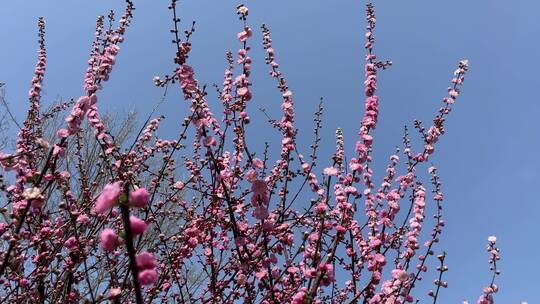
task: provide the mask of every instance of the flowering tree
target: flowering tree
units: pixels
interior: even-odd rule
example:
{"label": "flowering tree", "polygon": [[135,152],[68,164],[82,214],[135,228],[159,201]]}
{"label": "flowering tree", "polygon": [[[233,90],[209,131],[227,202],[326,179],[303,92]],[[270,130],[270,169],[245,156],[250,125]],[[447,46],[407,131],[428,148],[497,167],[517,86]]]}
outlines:
{"label": "flowering tree", "polygon": [[[221,115],[215,115],[208,106],[206,87],[199,84],[188,58],[193,48],[190,42],[194,27],[182,32],[174,0],[169,5],[173,20],[172,32],[177,50],[172,74],[154,78],[155,85],[166,89],[177,83],[189,108],[176,140],[161,139],[156,133],[162,118],[148,119],[130,144],[112,135],[98,112],[99,93],[108,79],[133,16],[134,5],[128,0],[126,8],[116,27],[114,14],[98,18],[83,86],[85,93],[74,103],[54,108],[55,115],[71,107],[54,140],[44,140],[43,124],[51,112],[42,113],[40,100],[46,65],[45,22],[40,18],[38,61],[31,84],[27,117],[18,134],[15,153],[0,156],[3,171],[13,171],[2,180],[4,222],[0,222],[0,301],[12,303],[97,303],[105,301],[116,303],[401,303],[418,301],[424,292],[415,288],[427,274],[429,263],[443,229],[441,182],[435,167],[425,168],[445,130],[444,123],[458,97],[468,66],[467,60],[460,61],[442,105],[428,128],[419,121],[413,123],[423,143],[420,148],[413,147],[407,128],[404,133],[402,147],[391,156],[381,183],[375,184],[372,167],[373,134],[379,115],[377,89],[378,73],[391,65],[390,61],[380,61],[374,53],[375,18],[373,5],[367,4],[365,83],[365,109],[354,148],[347,154],[342,129],[336,130],[336,149],[327,167],[319,168],[316,161],[319,149],[322,107],[315,114],[314,142],[306,156],[297,142],[293,94],[280,70],[272,44],[270,29],[264,24],[261,28],[269,72],[282,96],[282,118],[270,120],[271,127],[281,133],[279,151],[272,157],[268,144],[264,151],[254,151],[247,143],[246,131],[251,119],[246,107],[252,102],[250,43],[252,29],[248,23],[249,8],[241,4],[236,9],[243,28],[237,35],[241,47],[236,55],[228,51],[223,86],[217,89],[222,108]],[[488,249],[493,278],[480,297],[477,303],[493,303],[499,255],[495,237],[489,237]],[[444,253],[437,256],[439,266],[434,269],[435,287],[428,293],[433,303],[437,302],[441,287],[448,287],[442,276],[447,269]],[[83,152],[89,141],[82,139],[85,122],[92,128],[99,156],[89,166]],[[434,222],[425,219],[431,210],[434,214]]]}

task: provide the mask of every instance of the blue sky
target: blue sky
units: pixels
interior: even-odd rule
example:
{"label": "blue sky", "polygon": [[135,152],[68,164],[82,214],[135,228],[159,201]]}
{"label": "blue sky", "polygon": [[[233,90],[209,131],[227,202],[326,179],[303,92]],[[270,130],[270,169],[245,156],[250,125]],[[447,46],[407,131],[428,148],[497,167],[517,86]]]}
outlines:
{"label": "blue sky", "polygon": [[[538,1],[467,0],[445,1],[414,0],[410,1],[374,1],[378,19],[376,52],[380,58],[392,60],[395,65],[380,74],[381,119],[375,134],[375,160],[381,169],[396,145],[400,144],[403,125],[417,118],[428,124],[438,108],[457,62],[464,57],[470,59],[470,70],[461,96],[447,123],[447,133],[437,147],[437,154],[433,159],[443,180],[446,197],[445,208],[447,226],[438,250],[447,250],[450,270],[447,276],[450,288],[444,291],[441,303],[457,303],[466,298],[474,301],[489,279],[485,243],[489,235],[497,235],[502,252],[499,303],[539,302],[537,263],[540,207],[538,198],[540,163],[538,159],[539,138],[536,126],[540,109],[537,100],[539,85],[540,24],[537,16],[540,6]],[[263,22],[270,26],[278,59],[296,98],[298,125],[302,133],[300,140],[307,147],[311,138],[312,115],[321,96],[325,98],[323,158],[332,154],[334,128],[343,127],[348,145],[352,146],[362,109],[364,1],[276,1],[245,1],[250,9],[249,21],[256,33],[252,40],[254,65],[254,100],[250,106],[255,130],[264,137],[273,137],[257,108],[266,106],[272,114],[279,111],[279,96],[263,62],[259,27]],[[0,81],[7,83],[7,98],[19,118],[24,117],[26,96],[36,57],[36,18],[44,15],[47,25],[48,64],[44,92],[47,102],[82,95],[82,81],[97,16],[113,8],[120,14],[123,10],[123,1],[90,1],[59,0],[53,2],[37,1],[5,1],[0,12]],[[171,72],[174,51],[169,31],[171,21],[166,1],[140,1],[136,1],[135,19],[127,34],[111,78],[100,95],[100,107],[108,111],[127,111],[135,107],[141,115],[149,113],[163,92],[152,85],[151,77]],[[191,60],[200,83],[222,83],[226,49],[238,49],[236,34],[241,28],[235,13],[236,1],[184,0],[179,3],[184,27],[194,20],[198,23],[193,41],[194,51]],[[158,111],[168,116],[163,136],[173,136],[187,107],[177,93],[171,93]]]}

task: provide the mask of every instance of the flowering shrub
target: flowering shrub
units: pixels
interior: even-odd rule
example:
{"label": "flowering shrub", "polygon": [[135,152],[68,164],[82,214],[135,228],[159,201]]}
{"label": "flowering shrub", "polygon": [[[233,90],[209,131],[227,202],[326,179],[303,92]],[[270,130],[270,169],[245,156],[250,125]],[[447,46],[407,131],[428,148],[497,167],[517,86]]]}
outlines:
{"label": "flowering shrub", "polygon": [[[404,303],[419,300],[426,291],[417,291],[417,282],[433,271],[435,289],[427,292],[435,304],[441,288],[448,287],[442,276],[447,270],[444,253],[437,256],[439,267],[428,269],[444,226],[442,185],[435,167],[425,168],[445,130],[444,123],[459,95],[468,67],[467,59],[459,62],[446,97],[428,128],[419,121],[413,123],[423,142],[420,148],[413,147],[407,128],[403,137],[403,147],[391,155],[382,182],[377,185],[373,175],[371,153],[379,114],[378,73],[391,65],[390,61],[380,61],[374,52],[375,15],[373,5],[367,4],[367,19],[364,93],[365,107],[354,149],[347,154],[342,129],[336,130],[336,148],[328,167],[318,168],[317,161],[322,108],[315,114],[315,140],[307,157],[297,143],[298,131],[295,125],[294,96],[279,67],[269,28],[265,25],[261,27],[269,72],[282,96],[282,118],[269,121],[281,135],[279,152],[272,158],[269,147],[263,151],[253,151],[247,143],[246,130],[250,123],[247,105],[252,102],[250,44],[253,30],[248,23],[249,9],[241,4],[236,10],[243,27],[236,36],[241,46],[236,55],[228,53],[223,85],[217,92],[223,108],[220,115],[213,114],[207,103],[208,94],[196,79],[196,70],[188,64],[192,46],[189,41],[195,27],[181,32],[175,0],[168,6],[173,16],[174,43],[177,49],[173,73],[153,80],[158,87],[178,85],[189,108],[177,140],[162,139],[156,133],[162,118],[148,119],[130,146],[122,146],[107,129],[98,110],[99,94],[113,69],[135,9],[129,0],[116,28],[114,14],[98,18],[83,86],[85,93],[73,103],[52,143],[44,139],[43,122],[51,116],[51,112],[42,112],[40,99],[46,67],[44,20],[40,19],[38,60],[28,96],[30,103],[27,118],[18,135],[15,153],[1,155],[2,168],[7,174],[0,185],[6,199],[2,211],[6,219],[0,223],[0,302],[19,303],[97,303],[109,300],[114,303]],[[489,237],[488,249],[493,278],[476,303],[493,303],[499,255],[495,237]],[[85,142],[81,140],[82,127],[86,122],[94,131],[101,158],[90,167],[83,165]],[[67,105],[50,110],[60,114]],[[432,210],[435,221],[425,220]]]}

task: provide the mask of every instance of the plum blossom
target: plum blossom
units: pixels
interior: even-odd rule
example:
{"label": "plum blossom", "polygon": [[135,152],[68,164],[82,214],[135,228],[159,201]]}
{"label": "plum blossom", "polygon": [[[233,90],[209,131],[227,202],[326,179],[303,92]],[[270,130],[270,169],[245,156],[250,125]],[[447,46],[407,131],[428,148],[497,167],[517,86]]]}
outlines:
{"label": "plum blossom", "polygon": [[103,189],[101,193],[97,199],[94,208],[99,213],[103,213],[112,208],[113,204],[115,204],[120,194],[121,190],[121,182],[116,182],[111,184],[107,184]]}
{"label": "plum blossom", "polygon": [[139,272],[138,276],[139,282],[143,285],[149,285],[153,284],[157,281],[158,277],[157,271],[154,269],[147,269],[140,272]]}
{"label": "plum blossom", "polygon": [[132,206],[139,208],[143,208],[147,206],[149,198],[149,193],[147,189],[143,188],[140,188],[130,193],[130,202]]}
{"label": "plum blossom", "polygon": [[154,255],[151,253],[145,251],[136,256],[136,261],[137,267],[142,270],[155,268],[157,265],[157,261]]}
{"label": "plum blossom", "polygon": [[334,176],[338,175],[338,171],[339,172],[337,168],[333,167],[328,167],[330,168],[326,168],[323,170],[323,174],[329,176]]}
{"label": "plum blossom", "polygon": [[64,246],[70,250],[75,250],[78,246],[79,244],[75,236],[72,236],[66,240],[64,244]]}
{"label": "plum blossom", "polygon": [[101,245],[104,251],[111,251],[115,249],[118,244],[118,237],[115,232],[111,229],[109,228],[105,228],[101,233],[101,238],[100,236],[101,241]]}
{"label": "plum blossom", "polygon": [[147,224],[142,220],[134,216],[130,216],[130,221],[131,231],[133,234],[134,235],[138,235],[143,234],[147,227]]}
{"label": "plum blossom", "polygon": [[123,291],[119,288],[111,288],[107,294],[110,300],[111,299],[117,298],[121,293]]}

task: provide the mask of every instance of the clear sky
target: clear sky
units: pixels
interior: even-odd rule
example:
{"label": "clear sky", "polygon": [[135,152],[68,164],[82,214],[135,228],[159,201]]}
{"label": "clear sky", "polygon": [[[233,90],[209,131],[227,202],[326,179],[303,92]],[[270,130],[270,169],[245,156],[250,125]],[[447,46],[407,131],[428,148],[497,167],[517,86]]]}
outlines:
{"label": "clear sky", "polygon": [[[446,277],[450,288],[444,291],[440,303],[459,303],[464,299],[475,300],[489,280],[485,243],[489,235],[497,235],[502,252],[499,303],[540,303],[539,282],[539,182],[538,89],[540,85],[540,42],[539,1],[465,0],[444,1],[415,0],[411,1],[374,1],[378,18],[376,54],[395,63],[390,70],[380,73],[381,120],[375,134],[377,168],[383,168],[387,158],[401,141],[403,125],[417,118],[428,124],[438,108],[458,61],[463,58],[470,59],[470,69],[463,91],[447,123],[447,133],[439,144],[434,159],[444,183],[446,226],[438,251],[447,250],[450,270]],[[312,115],[321,96],[325,97],[323,160],[332,153],[334,128],[342,127],[351,149],[362,110],[364,1],[276,0],[246,2],[250,10],[249,22],[256,31],[252,40],[254,65],[254,99],[250,106],[257,135],[269,138],[274,135],[265,124],[257,108],[266,106],[271,113],[277,113],[280,100],[264,64],[259,27],[263,22],[270,26],[278,59],[295,96],[302,145],[308,147],[311,137]],[[0,81],[6,83],[7,98],[20,120],[26,112],[26,97],[36,57],[36,22],[38,15],[46,18],[48,62],[44,93],[47,102],[82,95],[82,81],[97,16],[114,8],[120,15],[123,10],[123,1],[56,0],[52,1],[3,1],[0,11]],[[169,31],[171,23],[168,1],[135,0],[134,21],[127,34],[111,78],[100,95],[100,108],[110,111],[126,111],[135,107],[142,116],[149,112],[160,98],[162,90],[154,87],[151,80],[153,76],[172,72],[174,51]],[[238,49],[236,34],[241,29],[235,13],[236,1],[184,0],[180,2],[180,16],[187,27],[193,19],[199,23],[192,41],[194,50],[191,62],[201,83],[222,83],[226,49]],[[163,135],[173,137],[187,108],[177,92],[169,95],[158,111],[168,116]]]}

